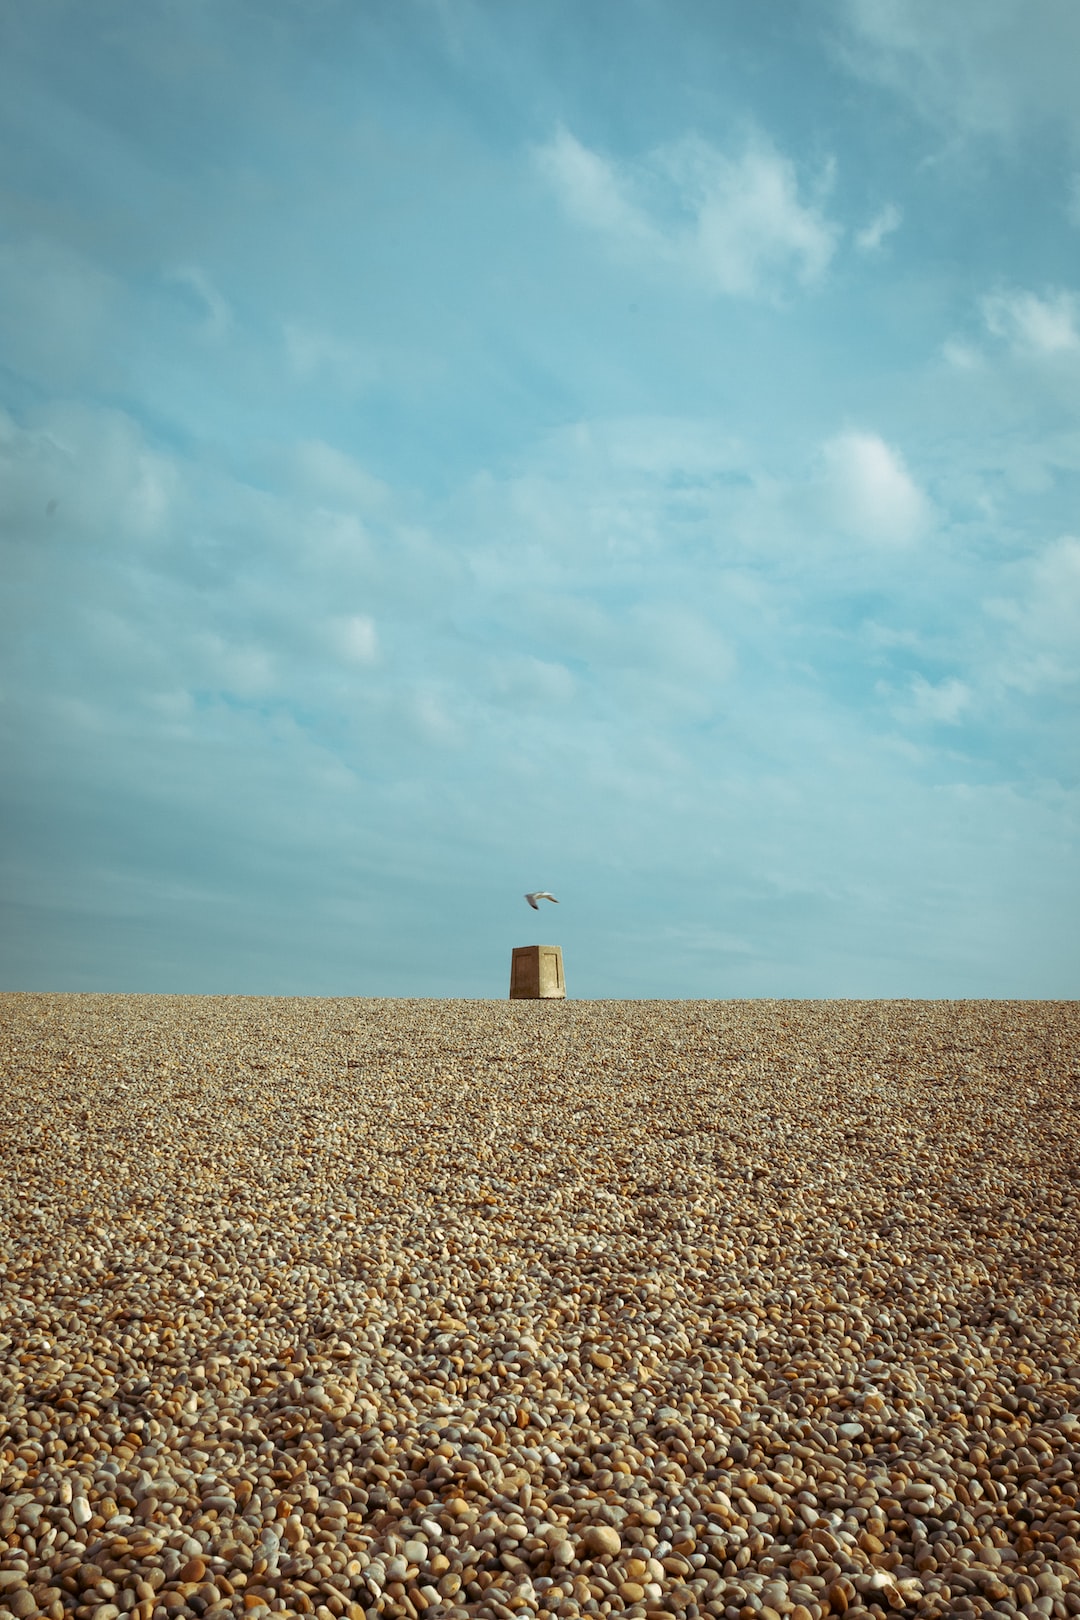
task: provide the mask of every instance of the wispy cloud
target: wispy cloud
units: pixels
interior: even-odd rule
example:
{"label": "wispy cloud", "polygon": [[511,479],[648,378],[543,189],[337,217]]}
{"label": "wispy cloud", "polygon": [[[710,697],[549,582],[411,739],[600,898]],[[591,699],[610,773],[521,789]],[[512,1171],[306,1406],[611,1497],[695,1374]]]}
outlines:
{"label": "wispy cloud", "polygon": [[994,597],[986,604],[991,617],[1006,627],[1005,639],[999,646],[996,666],[998,677],[1007,685],[1028,693],[1080,684],[1080,538],[1063,536],[1041,548],[1035,557],[1024,561],[1014,569],[1015,589],[1009,597]]}
{"label": "wispy cloud", "polygon": [[1080,172],[1072,175],[1067,190],[1065,210],[1067,218],[1074,226],[1080,226]]}
{"label": "wispy cloud", "polygon": [[821,197],[804,197],[793,163],[762,137],[751,139],[734,153],[723,152],[697,135],[657,148],[637,163],[620,163],[589,148],[563,127],[535,153],[538,166],[572,220],[604,237],[616,252],[650,266],[679,271],[715,293],[745,297],[770,296],[793,282],[807,286],[819,280],[834,255],[840,228],[826,216]]}
{"label": "wispy cloud", "polygon": [[379,656],[378,636],[375,624],[370,616],[362,614],[352,614],[330,619],[331,640],[338,646],[342,655],[348,662],[363,665],[373,664]]}
{"label": "wispy cloud", "polygon": [[857,72],[905,97],[928,119],[946,129],[970,136],[1012,137],[1028,126],[1056,122],[1075,134],[1080,133],[1080,109],[1075,92],[1075,64],[1080,54],[1080,12],[1067,0],[1000,0],[997,4],[941,5],[935,0],[842,0],[837,45],[846,63]]}
{"label": "wispy cloud", "polygon": [[54,542],[58,533],[88,539],[107,529],[111,549],[131,556],[166,539],[183,506],[184,490],[173,461],[149,443],[126,412],[59,401],[43,409],[34,428],[23,427],[12,415],[0,411],[0,461],[5,473],[0,485],[0,512],[5,517],[9,541],[33,534]]}
{"label": "wispy cloud", "polygon": [[973,696],[970,686],[954,676],[933,684],[920,675],[916,675],[911,684],[912,709],[916,717],[933,722],[956,726],[960,722],[971,707]]}
{"label": "wispy cloud", "polygon": [[1064,289],[1051,289],[1041,296],[1029,290],[1017,289],[992,293],[982,300],[981,309],[987,329],[994,335],[1008,342],[1015,350],[1037,356],[1045,356],[1074,352],[1080,349],[1080,331],[1077,324],[1080,307],[1076,294]]}
{"label": "wispy cloud", "polygon": [[331,333],[301,322],[287,322],[282,329],[288,363],[296,377],[304,381],[329,381],[351,393],[370,386],[378,378],[379,368],[374,358],[363,353],[357,345]]}
{"label": "wispy cloud", "polygon": [[233,314],[228,301],[215,285],[206,271],[198,265],[190,264],[177,267],[170,272],[168,278],[171,282],[186,289],[196,297],[200,307],[200,332],[206,339],[217,340],[223,338],[229,331],[233,323]]}
{"label": "wispy cloud", "polygon": [[385,483],[376,477],[354,457],[321,440],[308,440],[293,446],[290,458],[292,467],[300,483],[314,495],[331,504],[362,514],[384,509],[391,497],[391,492]]}
{"label": "wispy cloud", "polygon": [[855,242],[858,250],[866,254],[873,254],[880,251],[885,240],[898,229],[902,221],[902,212],[895,204],[889,203],[882,208],[865,227],[856,233]]}
{"label": "wispy cloud", "polygon": [[979,369],[982,365],[984,358],[980,350],[972,344],[951,336],[942,346],[942,357],[949,366],[958,371],[971,371]]}
{"label": "wispy cloud", "polygon": [[871,544],[891,546],[910,544],[925,530],[931,514],[928,500],[911,475],[900,452],[887,444],[878,434],[849,430],[830,439],[822,449],[830,517],[845,533]]}

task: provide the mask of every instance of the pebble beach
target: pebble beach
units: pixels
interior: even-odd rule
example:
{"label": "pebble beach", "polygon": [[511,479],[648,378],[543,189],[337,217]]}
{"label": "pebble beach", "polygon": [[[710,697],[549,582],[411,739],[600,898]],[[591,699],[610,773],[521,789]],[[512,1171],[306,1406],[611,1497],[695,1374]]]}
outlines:
{"label": "pebble beach", "polygon": [[319,1620],[566,1620],[613,1613],[637,1620],[821,1620],[825,1615],[1080,1614],[1080,1012],[1077,1002],[526,1002],[8,994],[0,1003],[0,1620],[313,1615]]}

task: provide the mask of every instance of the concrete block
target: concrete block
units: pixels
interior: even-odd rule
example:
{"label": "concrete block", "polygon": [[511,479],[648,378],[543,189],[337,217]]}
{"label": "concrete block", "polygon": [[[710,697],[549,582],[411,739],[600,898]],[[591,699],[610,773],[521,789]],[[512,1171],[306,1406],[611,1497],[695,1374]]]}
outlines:
{"label": "concrete block", "polygon": [[561,948],[556,946],[534,945],[513,949],[510,990],[510,999],[552,999],[565,998],[565,983],[563,972]]}

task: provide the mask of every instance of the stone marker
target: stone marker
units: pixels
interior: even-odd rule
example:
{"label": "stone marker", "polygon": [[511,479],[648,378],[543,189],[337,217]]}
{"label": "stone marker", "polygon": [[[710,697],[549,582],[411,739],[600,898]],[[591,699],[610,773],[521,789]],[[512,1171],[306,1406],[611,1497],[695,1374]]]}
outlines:
{"label": "stone marker", "polygon": [[513,949],[510,990],[510,999],[542,999],[565,998],[565,983],[563,973],[561,948],[556,946],[533,945]]}

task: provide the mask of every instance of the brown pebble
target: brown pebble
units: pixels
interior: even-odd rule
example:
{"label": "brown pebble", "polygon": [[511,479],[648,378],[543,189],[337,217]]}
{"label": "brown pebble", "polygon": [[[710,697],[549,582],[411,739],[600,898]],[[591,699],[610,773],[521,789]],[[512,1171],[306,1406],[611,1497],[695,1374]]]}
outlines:
{"label": "brown pebble", "polygon": [[620,1535],[612,1526],[595,1524],[586,1527],[581,1538],[581,1547],[587,1552],[616,1555],[620,1552],[622,1544]]}

